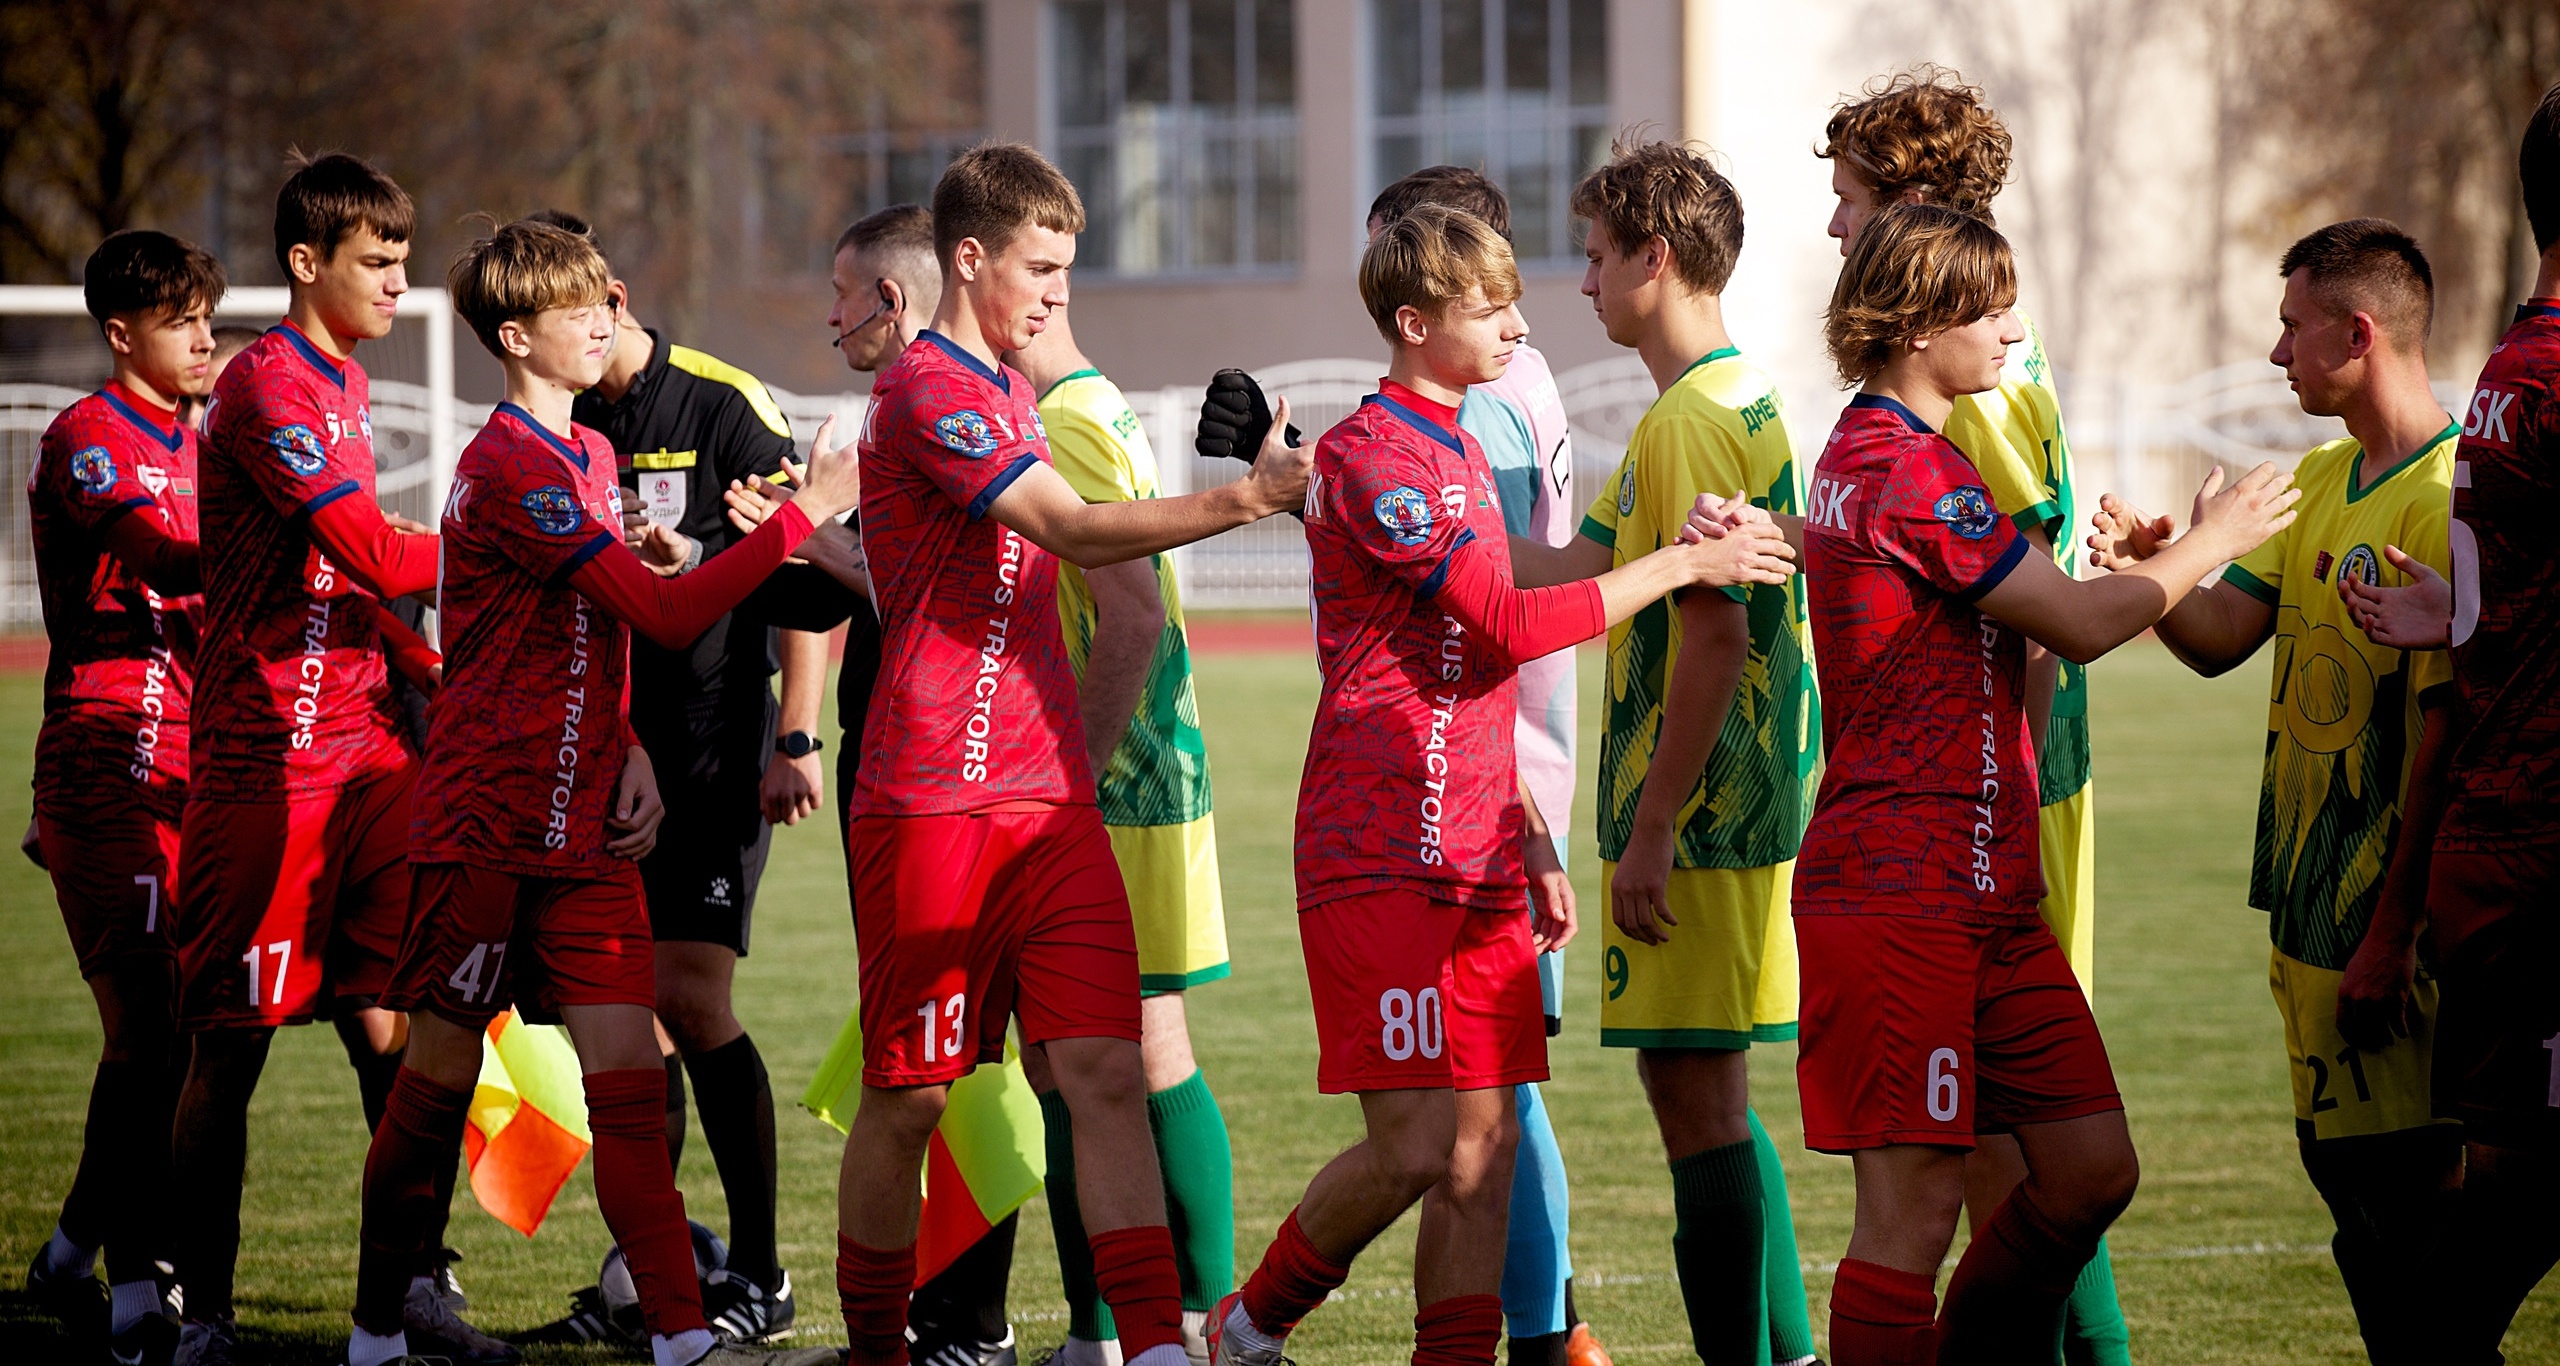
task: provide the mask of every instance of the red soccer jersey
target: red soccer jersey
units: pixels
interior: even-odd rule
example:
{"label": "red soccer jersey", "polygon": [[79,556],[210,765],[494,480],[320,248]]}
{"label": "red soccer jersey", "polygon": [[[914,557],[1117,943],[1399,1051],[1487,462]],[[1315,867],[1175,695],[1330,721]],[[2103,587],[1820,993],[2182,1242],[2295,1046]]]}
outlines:
{"label": "red soccer jersey", "polygon": [[606,823],[631,740],[626,721],[629,627],[590,603],[567,582],[580,566],[618,541],[620,521],[616,455],[601,435],[579,425],[563,440],[514,404],[502,403],[460,456],[441,523],[443,568],[439,599],[445,680],[431,707],[427,750],[412,810],[411,859],[421,863],[461,863],[531,876],[589,876],[611,866]]}
{"label": "red soccer jersey", "polygon": [[1827,765],[1797,864],[1793,895],[1797,914],[1909,914],[1984,923],[2033,919],[2043,891],[2038,842],[2037,778],[2023,700],[2025,640],[1973,604],[2022,562],[2031,545],[1994,506],[1965,455],[1896,401],[1862,394],[1841,414],[1811,479],[1805,552]]}
{"label": "red soccer jersey", "polygon": [[182,797],[187,779],[188,707],[200,596],[165,599],[105,548],[109,529],[127,515],[155,517],[170,538],[187,543],[197,540],[197,435],[177,417],[112,384],[66,409],[46,428],[28,490],[34,557],[50,647],[44,685],[45,717],[37,743],[34,783],[41,797],[74,799],[97,783],[132,784]]}
{"label": "red soccer jersey", "polygon": [[2451,545],[2456,607],[2451,636],[2456,696],[2468,729],[2451,758],[2448,801],[2437,829],[2436,848],[2467,853],[2546,849],[2560,843],[2560,558],[2544,516],[2560,486],[2560,299],[2528,302],[2489,357],[2466,412],[2456,458]]}
{"label": "red soccer jersey", "polygon": [[374,500],[376,474],[366,372],[354,360],[334,361],[288,322],[270,330],[235,357],[217,384],[202,463],[205,611],[193,756],[193,795],[224,801],[269,801],[320,793],[396,768],[406,760],[408,743],[394,703],[375,621],[377,599],[329,561],[308,534],[308,515],[347,496]]}
{"label": "red soccer jersey", "polygon": [[1372,396],[1318,441],[1307,522],[1322,689],[1303,771],[1295,832],[1295,865],[1300,909],[1383,889],[1407,889],[1444,902],[1509,910],[1520,906],[1527,886],[1518,850],[1522,822],[1514,750],[1516,671],[1434,602],[1458,555],[1491,557],[1501,586],[1511,585],[1507,533],[1490,468],[1474,438],[1456,427],[1453,413],[1426,414],[1401,390]]}
{"label": "red soccer jersey", "polygon": [[1056,613],[1056,558],[985,514],[990,504],[1032,465],[1051,461],[1031,384],[1011,368],[989,367],[955,343],[928,330],[875,382],[859,448],[863,471],[861,518],[881,624],[883,661],[865,721],[853,816],[963,813],[1018,801],[1083,804],[1095,802],[1074,682]]}

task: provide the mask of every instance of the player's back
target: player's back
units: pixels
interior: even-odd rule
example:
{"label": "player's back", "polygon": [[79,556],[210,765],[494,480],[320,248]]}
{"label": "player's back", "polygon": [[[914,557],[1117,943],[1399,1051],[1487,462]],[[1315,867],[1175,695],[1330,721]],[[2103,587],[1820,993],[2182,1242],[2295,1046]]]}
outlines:
{"label": "player's back", "polygon": [[333,360],[287,323],[270,330],[235,357],[216,386],[200,470],[205,602],[194,748],[194,794],[221,800],[266,800],[331,789],[406,761],[374,617],[379,600],[330,562],[308,533],[308,517],[344,497],[374,498],[375,470],[366,373],[354,359]]}
{"label": "player's back", "polygon": [[1805,557],[1827,766],[1800,856],[1795,894],[1799,913],[1851,910],[1995,920],[2032,918],[2043,887],[2038,867],[2035,772],[2023,708],[2024,645],[2021,636],[1979,610],[1972,596],[2014,568],[2032,546],[1999,516],[1963,455],[1897,402],[1861,395],[1842,415],[1809,482]]}
{"label": "player's back", "polygon": [[2484,853],[2550,847],[2560,840],[2560,554],[2555,554],[2546,511],[2560,495],[2560,299],[2528,302],[2487,360],[2462,421],[2454,480],[2452,542],[2455,588],[2452,658],[2457,695],[2468,725],[2451,761],[2451,793],[2436,836],[2438,849]]}
{"label": "player's back", "polygon": [[1373,395],[1318,441],[1313,472],[1316,489],[1307,521],[1316,632],[1323,683],[1301,785],[1296,857],[1301,907],[1387,887],[1412,886],[1442,900],[1513,908],[1520,894],[1514,729],[1517,697],[1513,669],[1433,601],[1456,554],[1480,541],[1504,587],[1510,583],[1505,524],[1492,476],[1472,438],[1384,395]]}
{"label": "player's back", "polygon": [[1056,607],[1057,559],[986,513],[989,507],[1030,465],[1050,459],[1031,384],[1009,368],[988,365],[938,334],[926,332],[876,380],[859,447],[864,471],[861,518],[882,630],[882,670],[866,720],[853,815],[963,813],[1014,801],[1093,802],[1074,678],[1066,659]]}
{"label": "player's back", "polygon": [[564,440],[514,404],[501,404],[458,460],[442,519],[440,610],[444,680],[431,708],[427,749],[412,818],[412,853],[420,861],[454,861],[536,875],[591,872],[604,861],[603,826],[630,739],[623,713],[631,636],[626,625],[590,604],[568,581],[581,565],[616,544],[620,522],[616,461],[602,436],[578,426]]}
{"label": "player's back", "polygon": [[105,535],[124,516],[156,517],[167,537],[195,542],[197,435],[172,413],[154,414],[112,385],[64,409],[44,432],[28,489],[30,529],[41,601],[50,645],[44,683],[45,719],[38,741],[37,782],[69,793],[93,777],[163,787],[185,782],[188,708],[201,596],[163,597],[106,549]]}

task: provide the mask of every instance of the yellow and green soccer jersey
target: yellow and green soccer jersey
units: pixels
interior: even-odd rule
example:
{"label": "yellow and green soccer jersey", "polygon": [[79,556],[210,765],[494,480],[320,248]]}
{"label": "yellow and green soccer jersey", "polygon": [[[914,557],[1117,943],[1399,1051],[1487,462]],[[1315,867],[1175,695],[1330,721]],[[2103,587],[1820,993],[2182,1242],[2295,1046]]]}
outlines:
{"label": "yellow and green soccer jersey", "polygon": [[[1785,584],[1721,589],[1748,608],[1750,648],[1734,701],[1699,784],[1682,805],[1675,867],[1752,869],[1795,858],[1807,817],[1819,734],[1800,575]],[[1676,539],[1698,494],[1748,490],[1755,505],[1790,514],[1800,508],[1799,478],[1772,380],[1729,347],[1704,356],[1658,397],[1638,423],[1618,470],[1589,509],[1579,534],[1613,550],[1613,563],[1623,565]],[[1598,834],[1603,859],[1622,856],[1661,725],[1668,678],[1682,638],[1678,612],[1667,598],[1649,605],[1611,630],[1599,775]]]}
{"label": "yellow and green soccer jersey", "polygon": [[[1211,813],[1210,778],[1199,721],[1185,626],[1172,565],[1161,553],[1151,561],[1165,607],[1165,622],[1136,716],[1096,782],[1101,812],[1108,826],[1182,825]],[[1037,405],[1057,471],[1088,504],[1157,497],[1159,473],[1143,427],[1118,388],[1096,370],[1086,369],[1058,381]],[[1071,664],[1080,680],[1090,653],[1096,621],[1095,604],[1083,572],[1071,564],[1060,565],[1058,609]]]}
{"label": "yellow and green soccer jersey", "polygon": [[[2034,321],[2019,313],[2027,335],[2012,351],[1997,389],[1957,399],[1943,434],[1973,462],[1996,506],[2022,531],[2041,529],[2049,534],[2057,563],[2070,573],[2074,561],[2078,521],[2071,454],[2064,434],[2049,361]],[[2051,805],[2077,794],[2090,780],[2090,757],[2086,671],[2082,665],[2064,660],[2039,761],[2040,805]]]}
{"label": "yellow and green soccer jersey", "polygon": [[2225,570],[2224,580],[2275,608],[2269,729],[2252,867],[2250,904],[2270,913],[2273,942],[2284,955],[2316,968],[2343,971],[2370,920],[2398,828],[2400,803],[2421,730],[2421,698],[2452,681],[2446,654],[2378,646],[2356,627],[2335,588],[2340,576],[2354,575],[2370,585],[2406,582],[2379,553],[2390,544],[2449,575],[2449,517],[2456,427],[2450,425],[2428,445],[2366,487],[2357,480],[2363,450],[2349,437],[2306,454],[2294,476],[2302,495],[2294,524]]}

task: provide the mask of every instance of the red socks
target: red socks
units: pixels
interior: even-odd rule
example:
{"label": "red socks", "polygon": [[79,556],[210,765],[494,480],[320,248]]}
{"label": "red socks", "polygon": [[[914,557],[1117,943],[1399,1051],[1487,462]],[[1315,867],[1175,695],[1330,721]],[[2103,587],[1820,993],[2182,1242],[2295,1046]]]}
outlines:
{"label": "red socks", "polygon": [[1830,1305],[1831,1359],[1836,1366],[1931,1366],[1938,1359],[1934,1278],[1859,1260],[1842,1260],[1837,1270]]}
{"label": "red socks", "polygon": [[1413,1366],[1492,1366],[1504,1328],[1500,1296],[1481,1294],[1449,1298],[1423,1307],[1415,1317],[1416,1345],[1412,1360]]}
{"label": "red socks", "polygon": [[851,1346],[850,1366],[905,1366],[909,1359],[906,1334],[909,1299],[916,1282],[915,1245],[889,1250],[873,1249],[840,1234],[836,1276],[841,1308]]}
{"label": "red socks", "polygon": [[1123,1360],[1133,1362],[1155,1346],[1181,1343],[1181,1302],[1174,1246],[1169,1226],[1159,1225],[1126,1227],[1089,1235],[1097,1290],[1112,1312]]}
{"label": "red socks", "polygon": [[644,1321],[650,1334],[668,1336],[705,1327],[682,1197],[675,1188],[667,1150],[665,1108],[666,1071],[662,1066],[587,1073],[584,1080],[595,1163],[595,1181],[600,1209],[632,1275]]}
{"label": "red socks", "polygon": [[1284,1336],[1348,1277],[1348,1266],[1334,1264],[1323,1257],[1304,1235],[1294,1208],[1284,1221],[1263,1258],[1242,1289],[1241,1303],[1256,1329],[1273,1338]]}
{"label": "red socks", "polygon": [[1950,1279],[1939,1327],[1941,1360],[1971,1362],[2050,1359],[2061,1307],[2096,1248],[2096,1235],[2079,1239],[2053,1223],[2029,1198],[2026,1185],[2015,1188],[1973,1238]]}
{"label": "red socks", "polygon": [[354,1318],[359,1327],[376,1334],[401,1332],[406,1293],[423,1255],[429,1231],[442,1228],[440,1190],[449,1197],[451,1173],[461,1146],[470,1092],[449,1089],[402,1065],[398,1070],[368,1151],[363,1182],[360,1257]]}

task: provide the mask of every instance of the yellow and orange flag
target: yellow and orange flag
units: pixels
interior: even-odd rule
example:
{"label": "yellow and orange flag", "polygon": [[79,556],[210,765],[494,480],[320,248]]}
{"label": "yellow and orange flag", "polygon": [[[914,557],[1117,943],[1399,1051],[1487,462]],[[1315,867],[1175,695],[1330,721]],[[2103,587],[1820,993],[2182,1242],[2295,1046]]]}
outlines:
{"label": "yellow and orange flag", "polygon": [[[1044,1126],[1040,1106],[1009,1040],[1003,1062],[980,1066],[952,1085],[944,1114],[929,1142],[917,1256],[917,1285],[922,1286],[1041,1189],[1046,1169]],[[847,1129],[860,1094],[861,1036],[858,1011],[847,1019],[802,1100],[803,1107],[841,1132]]]}
{"label": "yellow and orange flag", "polygon": [[511,1010],[489,1022],[481,1072],[466,1118],[465,1153],[474,1198],[489,1214],[529,1238],[542,1223],[557,1194],[591,1147],[580,1063],[566,1033],[554,1026],[527,1025]]}

